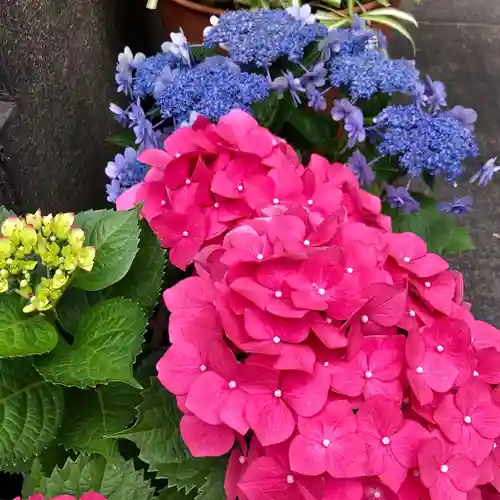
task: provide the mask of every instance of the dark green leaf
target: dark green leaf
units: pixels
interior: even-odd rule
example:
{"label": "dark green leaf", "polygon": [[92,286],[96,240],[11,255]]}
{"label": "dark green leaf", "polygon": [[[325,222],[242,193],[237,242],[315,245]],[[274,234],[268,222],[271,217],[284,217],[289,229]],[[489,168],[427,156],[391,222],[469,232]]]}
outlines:
{"label": "dark green leaf", "polygon": [[115,434],[111,437],[127,439],[133,441],[140,450],[139,459],[155,468],[155,464],[164,464],[182,461],[191,456],[181,439],[179,430],[180,414],[177,408],[175,397],[168,392],[157,380],[153,379],[150,387],[142,392],[143,402],[138,406],[139,417],[133,428]]}
{"label": "dark green leaf", "polygon": [[34,355],[46,353],[54,349],[57,344],[59,336],[57,331],[53,324],[49,322],[42,316],[38,314],[27,314],[23,312],[23,301],[19,295],[0,294],[0,357],[17,357]]}
{"label": "dark green leaf", "polygon": [[111,135],[106,138],[106,142],[116,145],[124,149],[127,147],[135,147],[135,135],[131,129],[127,129],[115,134]]}
{"label": "dark green leaf", "polygon": [[4,359],[0,361],[0,413],[2,420],[2,424],[0,428],[0,466],[9,466],[24,462],[28,462],[45,448],[55,436],[61,423],[64,409],[63,389],[47,382],[35,371],[29,360],[23,359],[10,360]]}
{"label": "dark green leaf", "polygon": [[68,389],[65,394],[66,414],[58,439],[66,448],[85,453],[98,453],[105,456],[112,456],[116,440],[105,436],[124,430],[136,417],[136,407],[141,401],[139,390],[123,384],[109,384],[111,385],[98,387],[94,390]]}
{"label": "dark green leaf", "polygon": [[76,222],[85,232],[87,245],[93,245],[96,249],[96,256],[92,272],[81,271],[77,272],[72,282],[72,286],[90,291],[101,290],[118,282],[127,274],[138,251],[139,234],[138,211],[134,210],[115,212],[111,210],[84,213],[77,216]]}
{"label": "dark green leaf", "polygon": [[14,212],[8,209],[3,206],[0,206],[0,225],[9,217],[15,217],[16,215]]}
{"label": "dark green leaf", "polygon": [[83,388],[111,382],[122,382],[138,387],[132,373],[132,365],[141,348],[146,322],[144,314],[139,305],[129,299],[115,298],[100,303],[86,311],[77,324],[73,344],[69,345],[62,340],[52,352],[37,359],[35,363],[37,369],[46,379],[58,384]]}
{"label": "dark green leaf", "polygon": [[272,91],[266,99],[253,103],[251,112],[254,117],[259,123],[262,126],[266,128],[271,129],[272,124],[275,117],[278,111],[279,106],[280,102],[280,95],[277,91]]}

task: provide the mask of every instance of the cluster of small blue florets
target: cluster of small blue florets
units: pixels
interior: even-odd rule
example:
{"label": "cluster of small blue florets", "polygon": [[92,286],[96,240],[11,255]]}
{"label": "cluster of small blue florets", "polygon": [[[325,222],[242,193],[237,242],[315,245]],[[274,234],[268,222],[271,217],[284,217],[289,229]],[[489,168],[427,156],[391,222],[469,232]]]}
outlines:
{"label": "cluster of small blue florets", "polygon": [[173,117],[178,124],[187,119],[193,111],[213,120],[217,120],[236,107],[248,111],[252,103],[266,98],[269,92],[267,78],[261,75],[247,73],[240,71],[235,65],[229,64],[216,56],[215,61],[210,58],[202,63],[180,73],[156,99],[163,117]]}
{"label": "cluster of small blue florets", "polygon": [[162,74],[166,69],[168,72],[186,66],[181,57],[176,54],[169,52],[161,52],[145,59],[145,60],[138,65],[133,80],[133,95],[136,97],[143,97],[147,95],[152,95],[155,91],[155,85],[159,79],[161,80]]}
{"label": "cluster of small blue florets", "polygon": [[227,50],[230,58],[238,64],[253,64],[262,68],[267,68],[274,61],[283,55],[292,61],[298,62],[304,54],[304,49],[310,44],[327,35],[327,28],[319,23],[307,24],[295,18],[284,10],[271,10],[259,9],[254,11],[241,10],[225,12],[221,16],[218,24],[210,29],[205,35],[205,46],[213,48],[222,44]]}
{"label": "cluster of small blue florets", "polygon": [[432,175],[442,175],[449,181],[456,179],[462,172],[462,162],[466,159],[478,156],[478,148],[473,133],[455,118],[440,113],[430,114],[414,105],[394,105],[386,108],[376,119],[376,125],[382,136],[382,140],[377,147],[381,155],[399,156],[399,162],[411,177],[417,177],[425,170]]}
{"label": "cluster of small blue florets", "polygon": [[391,93],[395,92],[412,93],[418,78],[418,72],[415,67],[414,61],[399,59],[394,60],[387,57],[383,52],[376,50],[367,50],[362,55],[339,55],[330,61],[330,80],[333,86],[338,88],[343,86],[347,87],[352,98],[357,99],[370,99],[376,92]]}

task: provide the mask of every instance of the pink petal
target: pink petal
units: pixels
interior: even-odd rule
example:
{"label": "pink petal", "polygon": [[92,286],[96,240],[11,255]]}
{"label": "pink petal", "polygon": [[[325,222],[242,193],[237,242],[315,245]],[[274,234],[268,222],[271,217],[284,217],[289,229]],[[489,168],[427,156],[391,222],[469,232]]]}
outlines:
{"label": "pink petal", "polygon": [[189,416],[185,415],[181,420],[180,425],[180,431],[183,439],[192,455],[196,457],[221,456],[228,452],[232,448],[234,441],[234,431],[225,425],[211,425],[204,422],[193,416]]}
{"label": "pink petal", "polygon": [[246,408],[246,418],[250,426],[254,431],[259,441],[265,446],[283,442],[291,436],[295,427],[295,421],[292,413],[281,398],[273,395],[254,395],[249,396]]}
{"label": "pink petal", "polygon": [[326,482],[324,500],[364,500],[364,493],[362,485],[357,479],[335,479],[327,477]]}
{"label": "pink petal", "polygon": [[213,302],[215,299],[215,288],[211,282],[198,277],[188,277],[179,282],[175,285],[169,288],[163,293],[163,298],[166,306],[172,313],[182,312],[186,312],[191,315],[196,315],[206,310],[214,311]]}
{"label": "pink petal", "polygon": [[353,478],[363,476],[366,470],[366,448],[362,435],[353,433],[351,434],[347,433],[337,437],[330,445],[327,450],[327,471],[333,478]]}
{"label": "pink petal", "polygon": [[434,414],[434,419],[448,439],[456,443],[462,438],[462,428],[464,424],[464,416],[455,405],[454,398],[451,394],[447,394],[443,399]]}
{"label": "pink petal", "polygon": [[301,474],[316,476],[323,474],[326,470],[326,460],[327,450],[325,446],[321,443],[309,440],[299,435],[294,438],[290,444],[290,465],[291,469]]}
{"label": "pink petal", "polygon": [[291,495],[291,486],[287,481],[287,471],[284,471],[278,463],[272,457],[260,457],[252,462],[244,475],[239,482],[238,486],[250,500],[293,500],[299,500],[296,496],[294,499]]}
{"label": "pink petal", "polygon": [[494,384],[495,385],[500,383],[500,353],[494,348],[488,348],[476,352],[475,357],[477,361],[476,369],[480,375],[481,379],[490,384]]}
{"label": "pink petal", "polygon": [[282,380],[282,384],[283,396],[287,403],[296,411],[299,416],[308,417],[315,415],[325,406],[330,386],[330,376],[328,372],[324,367],[317,365],[314,370],[313,374],[301,372],[288,372],[283,375]]}
{"label": "pink petal", "polygon": [[406,478],[408,471],[408,469],[400,464],[393,456],[389,456],[387,460],[386,468],[382,473],[378,474],[379,477],[382,482],[394,491],[398,491],[402,484]]}
{"label": "pink petal", "polygon": [[475,485],[478,478],[478,471],[475,465],[470,460],[463,456],[459,455],[455,455],[451,457],[447,463],[449,469],[448,473],[455,487],[459,490],[465,492],[470,491]]}
{"label": "pink petal", "polygon": [[231,283],[231,289],[237,292],[247,299],[251,301],[261,309],[265,310],[269,300],[273,295],[272,291],[250,278],[243,277],[237,279]]}
{"label": "pink petal", "polygon": [[[356,358],[348,362],[340,362],[335,364],[331,364],[329,368],[331,376],[331,388],[337,392],[351,397],[355,397],[362,394],[367,380],[360,368],[359,360]],[[365,356],[363,352],[357,356]]]}
{"label": "pink petal", "polygon": [[211,370],[203,373],[194,381],[190,387],[186,402],[186,407],[196,416],[208,424],[217,425],[223,423],[219,415],[219,407],[224,401],[227,395],[228,384],[224,379]]}
{"label": "pink petal", "polygon": [[436,438],[433,438],[425,441],[418,453],[418,462],[419,464],[420,476],[424,485],[429,488],[435,485],[442,473],[440,467],[444,464],[446,459],[440,440]]}
{"label": "pink petal", "polygon": [[247,396],[243,391],[235,389],[230,391],[226,398],[221,405],[219,409],[219,414],[222,421],[224,423],[244,436],[249,429],[249,425],[246,419],[246,410]]}
{"label": "pink petal", "polygon": [[372,373],[375,378],[384,381],[390,381],[396,379],[401,373],[403,362],[403,355],[402,351],[396,349],[382,348],[373,352],[368,361],[368,368]]}
{"label": "pink petal", "polygon": [[284,370],[291,370],[304,371],[308,373],[313,373],[316,359],[314,351],[309,347],[305,345],[297,345],[281,344],[280,356],[274,364],[274,368],[281,371]]}
{"label": "pink petal", "polygon": [[83,494],[80,498],[80,500],[106,500],[106,498],[102,495],[98,493],[94,492],[90,492]]}
{"label": "pink petal", "polygon": [[188,344],[176,345],[171,346],[158,362],[156,366],[158,373],[158,378],[161,384],[174,394],[182,395],[187,393],[193,382],[203,373],[200,368],[203,364],[199,351],[194,347]]}
{"label": "pink petal", "polygon": [[449,264],[442,258],[436,254],[428,253],[427,255],[412,261],[408,264],[404,262],[399,264],[403,267],[405,267],[417,276],[423,278],[433,276],[447,270],[449,268]]}
{"label": "pink petal", "polygon": [[391,437],[391,449],[398,462],[405,468],[415,468],[418,464],[418,453],[422,445],[429,437],[429,433],[418,423],[412,420],[405,420],[403,428]]}
{"label": "pink petal", "polygon": [[163,170],[173,158],[170,154],[163,150],[157,149],[148,149],[140,153],[137,158],[140,162],[150,166],[158,169]]}
{"label": "pink petal", "polygon": [[119,195],[116,201],[116,210],[120,211],[127,210],[134,208],[137,203],[137,199],[136,201],[138,191],[141,189],[141,183],[140,183],[133,186]]}
{"label": "pink petal", "polygon": [[472,423],[474,428],[479,434],[485,438],[497,438],[500,434],[500,408],[497,406],[487,402],[481,403],[475,407],[471,414]]}

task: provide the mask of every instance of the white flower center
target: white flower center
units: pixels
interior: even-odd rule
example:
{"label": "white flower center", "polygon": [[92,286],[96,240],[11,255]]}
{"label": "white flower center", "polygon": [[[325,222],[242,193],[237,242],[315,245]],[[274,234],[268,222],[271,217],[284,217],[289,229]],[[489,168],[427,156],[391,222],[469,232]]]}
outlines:
{"label": "white flower center", "polygon": [[431,283],[428,281],[427,280],[424,284],[426,288],[430,288],[431,287]]}
{"label": "white flower center", "polygon": [[361,315],[361,322],[366,324],[367,323],[369,319],[367,315],[363,315],[362,317]]}
{"label": "white flower center", "polygon": [[352,274],[353,273],[353,269],[352,267],[348,267],[346,270],[346,271],[348,274]]}
{"label": "white flower center", "polygon": [[333,323],[333,319],[329,317],[326,317],[326,320],[325,320],[327,324],[331,324]]}
{"label": "white flower center", "polygon": [[475,377],[479,376],[479,372],[476,370],[473,371],[473,376]]}
{"label": "white flower center", "polygon": [[464,419],[463,419],[466,424],[471,424],[472,420],[470,416],[466,415],[468,416],[464,416]]}
{"label": "white flower center", "polygon": [[185,237],[187,237],[189,235],[188,231],[183,231],[182,235]]}
{"label": "white flower center", "polygon": [[277,298],[281,298],[283,294],[282,291],[275,291],[275,297]]}
{"label": "white flower center", "polygon": [[234,389],[238,386],[237,385],[236,381],[232,380],[231,380],[228,385],[230,389]]}
{"label": "white flower center", "polygon": [[444,351],[444,347],[442,345],[438,345],[437,344],[436,349],[438,352],[442,352]]}
{"label": "white flower center", "polygon": [[262,253],[258,253],[260,254],[257,254],[256,259],[260,261],[263,260],[264,257]]}
{"label": "white flower center", "polygon": [[374,498],[379,499],[381,498],[381,494],[378,490],[374,490],[373,495]]}
{"label": "white flower center", "polygon": [[303,241],[303,243],[305,246],[309,246],[311,242],[309,241],[311,240],[307,240],[307,239]]}
{"label": "white flower center", "polygon": [[273,204],[277,205],[278,203],[279,205],[280,201],[278,198],[275,198],[271,201],[273,201]]}
{"label": "white flower center", "polygon": [[410,309],[409,312],[410,317],[414,317],[416,316],[416,312],[412,309]]}
{"label": "white flower center", "polygon": [[286,479],[287,481],[287,483],[292,484],[295,482],[294,476],[292,475],[288,475]]}
{"label": "white flower center", "polygon": [[307,202],[309,206],[313,205],[313,203],[314,203],[312,199],[309,199]]}
{"label": "white flower center", "polygon": [[278,389],[274,391],[274,396],[278,398],[280,398],[282,395],[282,391]]}
{"label": "white flower center", "polygon": [[416,369],[416,372],[420,374],[424,372],[424,370],[422,366],[418,366]]}
{"label": "white flower center", "polygon": [[406,255],[403,259],[403,260],[405,263],[409,263],[411,259],[407,256]]}
{"label": "white flower center", "polygon": [[323,288],[319,288],[318,290],[318,294],[322,296],[326,294],[326,290]]}
{"label": "white flower center", "polygon": [[203,363],[200,367],[200,371],[203,372],[205,372],[207,370],[207,366],[204,364]]}
{"label": "white flower center", "polygon": [[372,372],[368,370],[369,371],[364,372],[366,373],[364,374],[367,379],[369,379],[373,377],[373,373]]}
{"label": "white flower center", "polygon": [[162,205],[160,206],[165,206],[166,205],[166,201],[165,200],[161,200],[160,204]]}
{"label": "white flower center", "polygon": [[329,365],[329,362],[327,361],[326,361],[322,364],[326,367],[330,366]]}
{"label": "white flower center", "polygon": [[[214,208],[218,209],[220,206],[221,205],[217,202],[214,203]],[[242,457],[240,458],[245,458],[243,457]]]}
{"label": "white flower center", "polygon": [[279,344],[281,341],[280,337],[279,336],[275,336],[274,338],[273,336],[273,341],[275,344]]}
{"label": "white flower center", "polygon": [[246,460],[247,459],[243,456],[240,456],[239,459],[239,463],[243,465],[244,463],[245,465]]}
{"label": "white flower center", "polygon": [[391,441],[391,439],[389,437],[385,436],[381,439],[382,444],[385,445],[389,445]]}
{"label": "white flower center", "polygon": [[242,184],[240,184],[237,186],[237,190],[240,192],[243,191],[244,188]]}
{"label": "white flower center", "polygon": [[186,185],[190,185],[191,184],[191,180],[189,178],[185,180],[185,183]]}
{"label": "white flower center", "polygon": [[332,442],[328,439],[327,438],[323,439],[322,443],[324,447],[329,447],[331,443]]}
{"label": "white flower center", "polygon": [[441,472],[446,473],[447,473],[449,469],[448,465],[444,464],[440,467]]}

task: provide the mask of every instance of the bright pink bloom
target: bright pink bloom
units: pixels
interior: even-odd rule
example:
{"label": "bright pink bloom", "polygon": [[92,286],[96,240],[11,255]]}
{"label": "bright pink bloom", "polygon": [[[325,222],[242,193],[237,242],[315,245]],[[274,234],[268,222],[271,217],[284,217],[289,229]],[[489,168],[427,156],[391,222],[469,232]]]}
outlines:
{"label": "bright pink bloom", "polygon": [[403,364],[404,352],[404,337],[389,337],[378,347],[370,352],[368,342],[364,344],[365,348],[360,351],[352,360],[333,363],[328,366],[331,376],[331,388],[338,393],[353,397],[363,394],[366,399],[376,396],[381,395],[398,402],[402,400],[403,392],[400,377]]}
{"label": "bright pink bloom", "polygon": [[256,460],[260,455],[262,448],[255,437],[251,440],[250,447],[247,447],[246,443],[243,439],[239,440],[239,447],[235,447],[232,451],[229,457],[226,472],[224,484],[227,500],[247,500],[247,498],[239,487],[238,484],[252,462]]}
{"label": "bright pink bloom", "polygon": [[452,273],[448,271],[445,271],[435,276],[427,278],[411,279],[411,283],[422,300],[430,306],[438,311],[447,315],[450,315],[453,309],[453,300],[455,293],[456,282]]}
{"label": "bright pink bloom", "polygon": [[189,450],[194,457],[200,457],[221,456],[228,452],[233,446],[235,437],[235,433],[231,428],[224,424],[216,425],[211,425],[204,422],[193,415],[184,415],[181,420],[180,425],[180,429],[181,435]]}
{"label": "bright pink bloom", "polygon": [[288,456],[288,446],[285,442],[283,445],[269,447],[266,451],[266,455],[258,458],[252,462],[243,477],[239,482],[238,486],[250,500],[323,500],[324,480],[319,477],[307,477],[296,473],[290,466]]}
{"label": "bright pink bloom", "polygon": [[369,436],[366,440],[368,458],[367,463],[367,475],[378,475],[382,482],[396,492],[405,479],[409,468],[417,468],[417,455],[423,441],[429,437],[428,432],[418,423],[412,420],[404,419],[399,404],[381,396],[375,396],[362,406],[356,416],[358,420],[358,431],[363,435]]}
{"label": "bright pink bloom", "polygon": [[261,365],[252,363],[250,358],[250,362],[245,363],[242,373],[243,378],[240,387],[249,394],[246,406],[246,418],[261,443],[266,446],[283,442],[291,436],[295,428],[295,414],[308,417],[317,414],[324,406],[326,402],[330,383],[329,376],[323,367],[317,366],[312,374],[301,372],[284,372],[282,376],[277,370]]}
{"label": "bright pink bloom", "polygon": [[332,476],[338,478],[355,478],[366,474],[366,454],[365,443],[362,436],[357,433],[357,422],[348,401],[337,401],[329,403],[317,416],[309,418],[299,417],[298,422],[299,435],[294,438],[290,445],[290,462],[292,469],[302,474],[316,476],[327,472]]}
{"label": "bright pink bloom", "polygon": [[[96,492],[87,492],[80,496],[80,500],[107,500],[104,496]],[[59,495],[55,497],[48,498],[48,500],[77,500],[77,498],[71,495],[63,494],[64,495]],[[30,496],[27,500],[45,500],[44,494],[35,493]],[[21,497],[17,497],[13,500],[21,500]]]}
{"label": "bright pink bloom", "polygon": [[431,402],[433,398],[433,391],[444,393],[450,390],[455,382],[459,372],[455,365],[446,358],[441,356],[438,352],[426,350],[425,341],[420,331],[413,331],[409,333],[406,344],[407,377],[413,392],[421,404],[427,404]]}
{"label": "bright pink bloom", "polygon": [[427,253],[427,247],[424,241],[413,233],[390,233],[385,237],[387,238],[389,255],[394,258],[399,266],[420,278],[424,278],[436,275],[448,269],[449,265],[444,259],[435,254]]}
{"label": "bright pink bloom", "polygon": [[473,376],[478,377],[486,383],[496,385],[500,383],[500,352],[493,348],[486,348],[476,352],[474,356],[475,360],[474,367]]}
{"label": "bright pink bloom", "polygon": [[325,482],[325,491],[323,500],[365,500],[363,484],[359,480],[353,479],[337,479],[327,476]]}
{"label": "bright pink bloom", "polygon": [[449,394],[445,396],[434,414],[434,419],[446,437],[451,441],[459,444],[458,448],[463,451],[464,455],[470,457],[478,466],[493,449],[494,439],[500,436],[500,408],[491,402],[491,390],[488,385],[476,378],[472,378],[467,384],[462,385],[455,396]]}
{"label": "bright pink bloom", "polygon": [[430,491],[430,496],[432,500],[466,500],[466,493],[472,489],[476,482],[478,475],[477,469],[473,462],[464,456],[455,452],[452,447],[443,440],[436,438],[432,438],[424,443],[419,453],[418,458],[421,478],[423,483]]}

